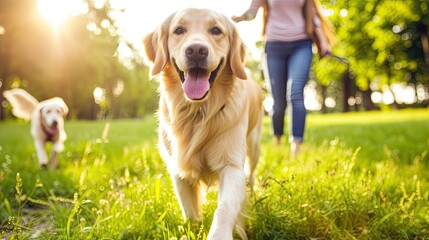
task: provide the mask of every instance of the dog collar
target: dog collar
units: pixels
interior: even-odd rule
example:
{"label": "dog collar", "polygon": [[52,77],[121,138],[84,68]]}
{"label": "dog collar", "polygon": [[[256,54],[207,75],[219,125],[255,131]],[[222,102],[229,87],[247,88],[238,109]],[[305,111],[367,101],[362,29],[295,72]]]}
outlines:
{"label": "dog collar", "polygon": [[59,131],[58,128],[54,128],[54,129],[48,127],[46,123],[43,119],[42,115],[40,115],[40,122],[41,128],[46,135],[46,141],[52,141],[56,140],[57,136]]}

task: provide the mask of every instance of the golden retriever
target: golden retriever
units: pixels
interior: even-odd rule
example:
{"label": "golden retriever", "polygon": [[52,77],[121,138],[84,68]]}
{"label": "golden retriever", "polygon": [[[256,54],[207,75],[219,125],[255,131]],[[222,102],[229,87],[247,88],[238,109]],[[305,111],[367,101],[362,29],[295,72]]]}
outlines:
{"label": "golden retriever", "polygon": [[198,9],[192,8],[181,10],[172,14],[153,32],[144,37],[144,44],[148,60],[153,63],[151,70],[152,77],[162,72],[160,83],[159,124],[159,143],[160,153],[167,165],[184,218],[201,221],[202,190],[218,181],[218,203],[207,239],[232,239],[234,227],[243,239],[247,239],[241,212],[246,196],[246,173],[249,179],[249,183],[253,184],[255,166],[258,161],[260,150],[259,144],[263,113],[261,87],[255,82],[248,79],[244,67],[245,47],[233,23],[226,16],[208,9]]}
{"label": "golden retriever", "polygon": [[[57,154],[64,150],[64,142],[67,137],[64,127],[64,121],[63,117],[68,114],[68,108],[63,99],[56,97],[40,102],[39,102],[31,95],[23,89],[16,88],[2,92],[4,97],[9,101],[12,107],[12,112],[16,117],[31,121],[31,134],[33,137],[39,164],[42,168],[46,168],[49,164],[53,168],[57,168]],[[46,152],[46,142],[53,142],[50,160],[48,162],[48,156]]]}

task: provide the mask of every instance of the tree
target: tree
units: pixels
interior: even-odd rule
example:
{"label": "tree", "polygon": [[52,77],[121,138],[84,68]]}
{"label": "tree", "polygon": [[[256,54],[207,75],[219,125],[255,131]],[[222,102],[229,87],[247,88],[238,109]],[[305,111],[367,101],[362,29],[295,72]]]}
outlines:
{"label": "tree", "polygon": [[[323,1],[323,4],[330,14],[329,18],[336,28],[337,42],[333,53],[347,57],[350,62],[352,74],[350,79],[352,88],[355,83],[358,88],[354,97],[362,96],[361,101],[366,109],[372,109],[377,108],[371,100],[372,90],[390,87],[393,83],[416,84],[429,84],[429,69],[427,63],[429,47],[428,38],[429,25],[428,2],[423,0],[416,1],[412,0],[377,0],[369,1],[338,0],[334,1]],[[328,85],[333,81],[338,81],[343,70],[337,65],[331,63],[324,65],[319,63],[315,68],[317,79],[321,84]]]}
{"label": "tree", "polygon": [[87,11],[68,18],[59,29],[55,29],[37,13],[37,0],[24,0],[17,2],[13,0],[0,0],[0,70],[1,92],[8,88],[15,87],[23,87],[38,99],[42,100],[56,96],[64,98],[70,109],[69,118],[80,118],[93,119],[97,117],[102,105],[97,105],[94,100],[93,91],[97,87],[105,90],[104,117],[129,117],[141,115],[155,110],[157,100],[156,83],[148,81],[147,68],[143,63],[139,54],[131,45],[127,45],[135,53],[131,60],[131,66],[125,66],[119,59],[118,48],[122,41],[111,13],[115,12],[121,12],[121,9],[113,9],[107,0],[102,6],[94,5],[94,1],[86,0]]}

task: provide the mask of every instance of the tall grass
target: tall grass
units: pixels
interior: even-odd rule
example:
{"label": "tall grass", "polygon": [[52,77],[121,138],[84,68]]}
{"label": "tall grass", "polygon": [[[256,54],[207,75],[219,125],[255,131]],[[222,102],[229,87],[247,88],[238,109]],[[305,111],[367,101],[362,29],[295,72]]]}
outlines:
{"label": "tall grass", "polygon": [[[261,160],[257,170],[257,179],[255,190],[246,203],[247,231],[249,239],[429,239],[429,156],[429,110],[408,110],[401,111],[319,115],[310,113],[303,152],[295,161],[288,158],[288,146],[273,146],[269,132],[269,119],[265,118]],[[172,189],[171,182],[156,147],[156,120],[152,117],[138,120],[117,120],[105,122],[70,121],[66,123],[68,138],[65,151],[60,155],[60,166],[58,170],[43,171],[38,168],[28,124],[21,122],[0,122],[0,239],[206,239],[216,204],[216,191],[209,191],[204,208],[204,218],[201,224],[182,220],[181,213]]]}

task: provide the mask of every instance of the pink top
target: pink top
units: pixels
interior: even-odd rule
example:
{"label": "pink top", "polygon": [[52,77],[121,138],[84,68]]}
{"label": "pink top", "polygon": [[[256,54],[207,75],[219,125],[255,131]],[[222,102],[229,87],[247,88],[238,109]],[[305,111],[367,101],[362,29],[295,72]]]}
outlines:
{"label": "pink top", "polygon": [[[306,31],[305,23],[304,10],[304,5],[306,0],[266,0],[268,3],[268,8],[269,8],[266,26],[265,29],[265,37],[267,41],[279,41],[288,42],[300,40],[304,39],[308,39],[309,37]],[[262,5],[262,0],[252,0],[251,5],[248,11],[255,16],[259,9]]]}

